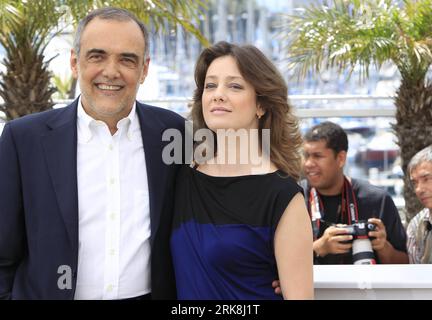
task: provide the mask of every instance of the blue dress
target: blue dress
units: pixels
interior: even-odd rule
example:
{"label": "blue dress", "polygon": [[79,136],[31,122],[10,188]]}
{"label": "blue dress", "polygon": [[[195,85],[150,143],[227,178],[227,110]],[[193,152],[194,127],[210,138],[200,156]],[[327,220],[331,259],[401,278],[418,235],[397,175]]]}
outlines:
{"label": "blue dress", "polygon": [[274,252],[274,234],[279,220],[292,198],[298,193],[302,193],[301,187],[291,178],[279,171],[267,174],[232,177],[216,177],[207,175],[185,165],[180,171],[177,179],[174,212],[173,229],[170,241],[176,280],[178,299],[221,299],[225,300],[236,299],[244,300],[267,299],[282,299],[282,295],[276,295],[271,285],[272,281],[278,279],[277,267]]}

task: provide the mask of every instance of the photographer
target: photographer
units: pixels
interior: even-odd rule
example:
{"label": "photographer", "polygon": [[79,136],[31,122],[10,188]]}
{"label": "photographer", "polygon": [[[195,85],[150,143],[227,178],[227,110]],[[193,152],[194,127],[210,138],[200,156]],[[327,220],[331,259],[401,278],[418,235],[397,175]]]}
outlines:
{"label": "photographer", "polygon": [[428,146],[417,153],[410,161],[408,165],[408,170],[414,191],[425,208],[418,213],[416,215],[410,222],[407,228],[408,241],[407,244],[409,259],[410,263],[419,264],[428,264],[432,263],[432,218],[429,211],[432,209],[432,146]]}
{"label": "photographer", "polygon": [[364,229],[364,238],[368,239],[370,255],[374,255],[374,259],[370,259],[370,263],[391,263],[395,264],[408,263],[408,257],[406,251],[406,235],[397,210],[390,196],[384,191],[366,182],[346,177],[343,171],[347,156],[348,144],[347,135],[340,126],[331,122],[325,122],[315,126],[308,131],[304,138],[304,173],[307,180],[302,183],[314,230],[314,242],[313,247],[316,264],[353,264],[353,239],[357,239],[358,234],[348,234],[348,228],[343,226],[355,225],[350,228],[358,229],[362,221],[373,225],[371,229]]}

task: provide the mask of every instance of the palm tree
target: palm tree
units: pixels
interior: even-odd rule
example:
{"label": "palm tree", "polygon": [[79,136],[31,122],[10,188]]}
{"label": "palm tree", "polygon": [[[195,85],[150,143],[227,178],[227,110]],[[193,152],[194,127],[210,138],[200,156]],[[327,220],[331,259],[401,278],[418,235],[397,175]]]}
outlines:
{"label": "palm tree", "polygon": [[199,39],[202,43],[207,44],[206,40],[192,22],[197,19],[201,8],[205,5],[205,1],[185,0],[181,1],[137,0],[113,0],[109,1],[93,0],[0,0],[0,45],[5,48],[6,56],[3,62],[6,68],[5,72],[0,74],[0,96],[5,102],[0,108],[6,115],[7,120],[15,119],[26,114],[51,109],[53,104],[51,98],[56,89],[50,85],[52,76],[48,69],[50,60],[46,61],[44,55],[44,51],[51,39],[62,31],[61,26],[74,25],[91,10],[107,5],[125,8],[133,12],[146,23],[166,31],[164,25],[173,26],[179,25]]}
{"label": "palm tree", "polygon": [[424,147],[432,143],[432,86],[426,75],[432,62],[432,0],[404,1],[380,0],[334,0],[322,5],[312,5],[304,10],[301,14],[291,17],[291,21],[283,28],[288,44],[288,60],[291,67],[301,79],[311,70],[318,73],[322,70],[333,68],[341,72],[347,70],[351,73],[356,65],[361,69],[360,77],[363,79],[369,75],[369,69],[371,65],[379,68],[385,62],[390,61],[396,65],[401,75],[401,83],[395,95],[396,115],[396,123],[393,127],[400,149],[405,180],[404,194],[406,214],[408,222],[421,207],[414,194],[406,171],[408,162],[414,154]]}
{"label": "palm tree", "polygon": [[[1,17],[0,24],[0,44],[4,47],[6,54],[4,62],[6,72],[0,74],[3,78],[0,84],[0,96],[4,99],[4,104],[0,109],[5,113],[8,120],[17,118],[26,114],[45,110],[51,108],[53,104],[50,96],[56,91],[50,84],[50,74],[47,68],[49,61],[44,61],[43,52],[51,37],[50,32],[55,31],[58,19],[64,14],[50,1],[42,1],[40,5],[35,5],[35,2],[15,1],[1,1],[0,6]],[[44,10],[47,10],[51,15],[46,15]]]}

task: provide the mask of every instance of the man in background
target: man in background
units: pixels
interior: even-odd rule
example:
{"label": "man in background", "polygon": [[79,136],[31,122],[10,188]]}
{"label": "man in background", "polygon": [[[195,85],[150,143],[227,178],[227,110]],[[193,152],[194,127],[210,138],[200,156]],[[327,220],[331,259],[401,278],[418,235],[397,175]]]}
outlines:
{"label": "man in background", "polygon": [[432,263],[432,218],[430,212],[432,208],[432,146],[428,146],[417,153],[410,161],[408,165],[408,172],[416,195],[423,205],[424,209],[417,213],[415,217],[410,222],[407,228],[407,246],[409,259],[410,263],[417,264],[428,264]]}
{"label": "man in background", "polygon": [[376,226],[376,230],[368,232],[377,263],[388,264],[409,263],[406,251],[406,235],[396,207],[391,197],[384,191],[366,182],[345,176],[343,171],[346,162],[348,147],[348,140],[345,131],[337,124],[330,122],[323,122],[313,127],[304,136],[304,172],[306,179],[302,184],[305,191],[305,196],[315,231],[313,249],[314,247],[315,264],[352,264],[352,235],[347,234],[346,228],[341,228],[340,225],[351,225],[360,221],[368,221]]}

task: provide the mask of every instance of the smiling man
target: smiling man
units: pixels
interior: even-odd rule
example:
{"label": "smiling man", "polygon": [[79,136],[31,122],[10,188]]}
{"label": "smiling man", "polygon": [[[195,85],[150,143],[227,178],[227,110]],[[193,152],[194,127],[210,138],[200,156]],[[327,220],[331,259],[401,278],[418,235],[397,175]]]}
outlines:
{"label": "smiling man", "polygon": [[113,135],[117,131],[117,122],[128,116],[134,106],[136,95],[139,85],[143,83],[148,71],[149,63],[148,47],[145,43],[146,35],[140,30],[140,26],[133,20],[119,21],[108,19],[95,18],[89,22],[77,40],[71,55],[71,67],[74,75],[79,81],[81,92],[81,104],[85,112],[92,118],[105,122]]}
{"label": "smiling man", "polygon": [[81,96],[67,107],[25,117],[8,123],[0,139],[0,167],[8,168],[0,181],[0,298],[13,299],[152,299],[175,298],[175,286],[169,247],[169,237],[176,167],[164,164],[161,151],[167,143],[162,140],[162,133],[170,127],[184,132],[184,119],[173,112],[139,103],[136,99],[138,88],[145,80],[150,62],[148,34],[144,24],[128,11],[116,8],[104,8],[93,11],[79,23],[70,60],[73,74],[79,81]]}
{"label": "smiling man", "polygon": [[312,221],[314,230],[314,247],[315,263],[320,264],[352,264],[352,236],[347,234],[347,230],[336,225],[339,224],[350,225],[361,221],[368,221],[376,226],[376,230],[368,233],[378,263],[408,263],[405,245],[406,237],[398,212],[390,196],[384,191],[363,181],[346,177],[343,171],[347,156],[348,144],[347,135],[339,125],[331,122],[324,122],[311,128],[304,136],[304,160],[303,169],[307,181],[303,181],[302,185],[305,191],[305,196]]}
{"label": "smiling man", "polygon": [[416,215],[410,222],[407,228],[408,239],[407,244],[408,252],[410,263],[418,264],[419,263],[428,264],[432,263],[432,218],[430,212],[432,208],[432,146],[428,146],[417,153],[410,161],[408,165],[408,170],[414,191],[425,208],[418,213]]}

